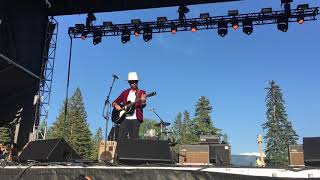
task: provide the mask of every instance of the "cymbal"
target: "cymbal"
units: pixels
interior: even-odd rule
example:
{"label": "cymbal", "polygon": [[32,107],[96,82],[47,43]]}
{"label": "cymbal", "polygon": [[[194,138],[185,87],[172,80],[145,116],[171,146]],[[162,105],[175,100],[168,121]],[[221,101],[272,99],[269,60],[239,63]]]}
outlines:
{"label": "cymbal", "polygon": [[160,127],[162,126],[160,125],[164,126],[168,126],[172,123],[166,122],[161,122],[156,124],[153,126]]}

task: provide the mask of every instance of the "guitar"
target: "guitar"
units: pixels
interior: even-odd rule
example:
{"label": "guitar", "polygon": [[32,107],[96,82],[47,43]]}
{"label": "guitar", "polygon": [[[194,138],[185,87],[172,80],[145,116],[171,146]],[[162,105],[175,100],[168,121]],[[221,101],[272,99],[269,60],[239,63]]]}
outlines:
{"label": "guitar", "polygon": [[[115,108],[113,109],[112,114],[112,121],[117,124],[121,124],[125,119],[127,115],[133,114],[135,110],[135,104],[140,101],[141,101],[141,98],[137,98],[134,102],[128,101],[125,105],[121,105],[119,106],[123,109],[122,110],[118,110]],[[152,92],[148,94],[147,93],[146,97],[151,97],[156,95],[156,92]]]}

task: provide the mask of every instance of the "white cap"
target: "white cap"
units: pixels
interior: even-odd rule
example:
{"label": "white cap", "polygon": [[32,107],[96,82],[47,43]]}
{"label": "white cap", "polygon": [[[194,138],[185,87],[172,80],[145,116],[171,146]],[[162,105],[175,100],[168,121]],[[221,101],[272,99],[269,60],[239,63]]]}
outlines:
{"label": "white cap", "polygon": [[136,72],[129,72],[128,75],[128,81],[138,81],[138,79],[139,81],[138,76]]}

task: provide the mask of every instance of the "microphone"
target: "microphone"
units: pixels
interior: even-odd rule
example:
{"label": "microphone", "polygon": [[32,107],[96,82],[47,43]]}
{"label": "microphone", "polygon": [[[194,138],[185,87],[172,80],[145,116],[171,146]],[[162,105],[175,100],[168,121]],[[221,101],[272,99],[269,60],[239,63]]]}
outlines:
{"label": "microphone", "polygon": [[112,75],[114,79],[119,79],[119,76],[118,76],[114,74]]}

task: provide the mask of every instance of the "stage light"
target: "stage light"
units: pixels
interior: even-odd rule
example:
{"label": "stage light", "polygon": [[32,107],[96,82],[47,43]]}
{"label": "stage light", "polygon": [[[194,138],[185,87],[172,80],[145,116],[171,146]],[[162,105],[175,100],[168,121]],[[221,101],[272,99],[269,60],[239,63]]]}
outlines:
{"label": "stage light", "polygon": [[237,16],[239,13],[239,11],[237,10],[229,10],[228,12],[228,16]]}
{"label": "stage light", "polygon": [[262,8],[261,11],[262,14],[271,14],[273,12],[272,8]]}
{"label": "stage light", "polygon": [[287,32],[288,28],[288,17],[283,15],[283,16],[278,17],[277,20],[277,24],[278,30],[282,31],[283,32]]}
{"label": "stage light", "polygon": [[113,25],[114,24],[110,21],[106,21],[108,22],[103,22],[103,26],[106,27],[107,27],[111,28]]}
{"label": "stage light", "polygon": [[142,24],[141,23],[141,20],[139,19],[132,19],[131,22],[131,24],[138,25]]}
{"label": "stage light", "polygon": [[303,24],[304,22],[304,17],[302,16],[297,18],[297,22],[300,24]]}
{"label": "stage light", "polygon": [[192,32],[196,32],[197,31],[197,27],[196,22],[193,22],[191,26],[191,30]]}
{"label": "stage light", "polygon": [[145,27],[143,31],[143,38],[145,42],[147,42],[151,40],[152,38],[152,29],[149,27]]}
{"label": "stage light", "polygon": [[174,24],[172,24],[171,27],[171,32],[172,34],[176,34],[177,30],[177,26]]}
{"label": "stage light", "polygon": [[99,44],[102,40],[102,32],[99,30],[95,30],[93,33],[93,44],[95,45]]}
{"label": "stage light", "polygon": [[253,24],[252,20],[248,19],[247,19],[242,22],[243,28],[243,32],[248,35],[251,35],[253,31]]}
{"label": "stage light", "polygon": [[137,37],[140,35],[140,31],[137,27],[134,31],[134,36]]}
{"label": "stage light", "polygon": [[163,23],[167,21],[167,17],[157,17],[157,22],[159,23]]}
{"label": "stage light", "polygon": [[90,12],[90,13],[87,14],[86,22],[86,26],[89,27],[93,25],[93,21],[97,20],[96,19],[95,15],[94,14]]}
{"label": "stage light", "polygon": [[239,24],[238,21],[234,21],[233,23],[232,21],[232,27],[235,31],[236,30],[239,28]]}
{"label": "stage light", "polygon": [[228,26],[227,22],[223,21],[219,21],[221,22],[218,22],[218,34],[222,37],[223,37],[228,34],[228,27],[226,26]]}
{"label": "stage light", "polygon": [[200,16],[201,19],[208,19],[210,17],[209,13],[201,13]]}
{"label": "stage light", "polygon": [[299,11],[303,11],[309,8],[309,4],[301,4],[297,6],[297,8]]}
{"label": "stage light", "polygon": [[87,33],[87,31],[83,31],[81,35],[81,39],[84,40],[87,38],[88,31]]}
{"label": "stage light", "polygon": [[82,32],[84,30],[85,26],[84,24],[75,24],[76,29],[80,32]]}
{"label": "stage light", "polygon": [[130,37],[131,31],[128,29],[126,28],[122,30],[121,38],[121,42],[124,44],[128,42],[129,40],[130,42]]}

